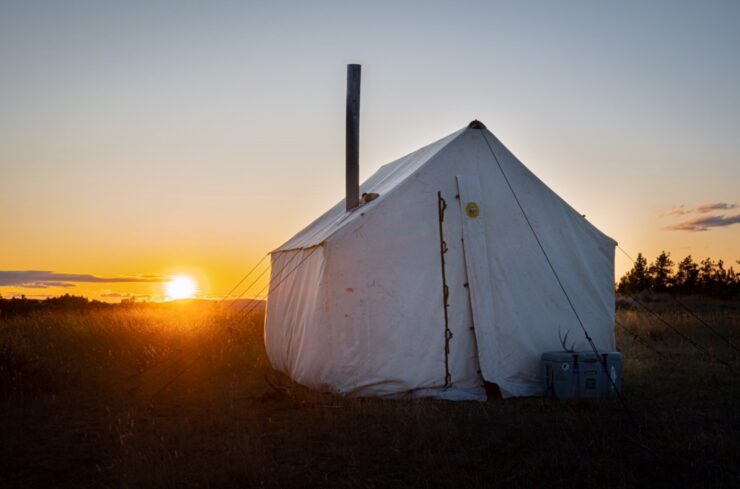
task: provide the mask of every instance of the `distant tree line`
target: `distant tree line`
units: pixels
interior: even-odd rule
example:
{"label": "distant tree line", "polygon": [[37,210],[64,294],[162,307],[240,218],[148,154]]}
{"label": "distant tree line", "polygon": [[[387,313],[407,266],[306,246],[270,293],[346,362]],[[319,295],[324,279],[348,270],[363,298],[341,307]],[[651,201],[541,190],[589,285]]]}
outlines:
{"label": "distant tree line", "polygon": [[[179,307],[184,303],[193,305],[212,304],[212,302],[207,300],[191,299],[180,301],[159,302],[137,301],[132,297],[123,298],[119,303],[110,303],[73,295],[65,294],[61,296],[42,299],[28,298],[24,296],[9,298],[3,298],[0,294],[0,320],[27,314],[46,311],[55,312],[67,312],[80,313],[105,309],[125,309],[135,307],[159,308],[168,307],[172,308]],[[252,303],[252,299],[244,299],[231,303],[232,306],[241,307],[246,303]],[[257,308],[256,310],[265,310]]]}
{"label": "distant tree line", "polygon": [[78,312],[98,308],[110,307],[111,304],[95,300],[91,300],[85,297],[66,294],[58,297],[51,297],[44,299],[38,299],[26,298],[25,296],[9,298],[4,298],[0,295],[0,318],[16,316],[39,311],[52,311]]}
{"label": "distant tree line", "polygon": [[701,295],[727,299],[736,297],[740,295],[740,274],[736,273],[732,267],[726,268],[723,260],[714,261],[708,257],[697,264],[689,254],[676,265],[668,252],[662,251],[650,265],[642,254],[638,253],[633,268],[622,277],[617,286],[617,292],[623,294],[634,294],[649,290],[657,292],[667,292],[684,295]]}

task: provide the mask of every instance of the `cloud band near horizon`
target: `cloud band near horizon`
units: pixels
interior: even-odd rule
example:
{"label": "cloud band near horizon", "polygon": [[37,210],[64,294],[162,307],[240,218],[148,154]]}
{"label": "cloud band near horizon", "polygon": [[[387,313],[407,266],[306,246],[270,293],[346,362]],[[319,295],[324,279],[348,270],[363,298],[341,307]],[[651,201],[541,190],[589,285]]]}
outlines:
{"label": "cloud band near horizon", "polygon": [[689,208],[684,204],[674,205],[671,210],[660,214],[661,217],[668,216],[682,216],[693,213],[705,214],[710,212],[724,210],[730,210],[738,208],[738,203],[714,202],[716,203],[709,203],[700,205],[694,208]]}
{"label": "cloud band near horizon", "polygon": [[113,277],[100,277],[89,274],[73,274],[57,273],[50,271],[28,270],[21,271],[0,271],[0,286],[14,286],[26,288],[48,288],[53,287],[72,288],[78,283],[157,283],[167,281],[166,277],[150,275]]}
{"label": "cloud band near horizon", "polygon": [[[668,230],[695,232],[708,231],[712,228],[725,227],[740,223],[740,214],[730,215],[717,215],[698,217],[662,228]],[[684,204],[674,205],[670,211],[661,214],[661,216],[685,216],[689,214],[706,214],[718,211],[725,211],[738,208],[738,203],[718,202],[701,204],[694,208],[687,208]]]}
{"label": "cloud band near horizon", "polygon": [[707,231],[711,228],[724,227],[740,223],[740,214],[736,214],[731,216],[723,216],[725,215],[702,217],[682,222],[665,228],[669,230],[687,231],[694,232]]}

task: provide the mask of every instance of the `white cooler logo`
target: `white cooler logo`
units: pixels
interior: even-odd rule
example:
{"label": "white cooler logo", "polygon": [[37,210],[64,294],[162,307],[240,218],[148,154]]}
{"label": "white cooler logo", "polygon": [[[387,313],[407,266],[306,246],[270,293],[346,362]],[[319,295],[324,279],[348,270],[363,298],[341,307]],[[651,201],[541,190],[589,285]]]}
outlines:
{"label": "white cooler logo", "polygon": [[567,371],[569,368],[569,364],[567,363],[563,363],[561,364],[561,368],[563,371]]}

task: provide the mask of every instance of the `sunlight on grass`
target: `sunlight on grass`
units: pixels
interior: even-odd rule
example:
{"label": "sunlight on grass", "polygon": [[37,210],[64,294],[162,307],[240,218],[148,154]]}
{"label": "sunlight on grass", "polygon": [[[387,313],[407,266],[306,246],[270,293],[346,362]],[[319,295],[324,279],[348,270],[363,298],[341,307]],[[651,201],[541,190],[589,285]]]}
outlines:
{"label": "sunlight on grass", "polygon": [[[616,399],[562,402],[543,398],[493,400],[485,403],[344,398],[303,388],[271,369],[264,347],[261,310],[247,317],[215,303],[189,302],[125,305],[80,313],[42,312],[0,320],[0,454],[17,487],[88,487],[360,487],[489,486],[536,487],[543,474],[558,473],[561,485],[602,487],[609,476],[632,488],[645,481],[686,482],[689,486],[730,487],[737,480],[725,467],[736,467],[739,385],[731,371],[699,353],[645,314],[634,310],[619,310],[616,318],[661,352],[663,359],[618,328],[616,341],[625,358],[624,396],[642,428],[636,434]],[[737,366],[739,357],[684,315],[673,310],[660,313],[687,334]],[[703,317],[732,339],[737,339],[738,309],[715,309],[702,312]],[[635,444],[635,439],[676,464],[657,464],[654,453]]]}

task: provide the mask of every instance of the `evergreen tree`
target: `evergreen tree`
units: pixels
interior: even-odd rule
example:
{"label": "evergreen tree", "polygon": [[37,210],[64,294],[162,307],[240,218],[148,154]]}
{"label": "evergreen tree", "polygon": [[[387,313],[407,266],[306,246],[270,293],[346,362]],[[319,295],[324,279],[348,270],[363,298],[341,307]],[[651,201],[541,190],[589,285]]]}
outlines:
{"label": "evergreen tree", "polygon": [[728,277],[728,273],[724,268],[724,262],[721,258],[716,262],[716,266],[713,271],[713,282],[715,287],[722,288],[727,285],[729,285]]}
{"label": "evergreen tree", "polygon": [[699,269],[699,274],[698,278],[699,286],[700,291],[704,293],[711,293],[714,287],[713,286],[714,272],[713,274],[714,267],[714,263],[709,257],[701,261]]}
{"label": "evergreen tree", "polygon": [[682,292],[687,293],[691,293],[695,292],[698,284],[699,271],[699,267],[693,260],[692,256],[690,254],[678,263],[676,274],[673,278],[673,282],[675,287]]}
{"label": "evergreen tree", "polygon": [[632,294],[639,292],[649,287],[649,278],[647,261],[641,253],[638,253],[632,269],[620,279],[617,291],[621,293]]}
{"label": "evergreen tree", "polygon": [[656,258],[654,263],[650,265],[648,272],[649,276],[650,284],[655,291],[665,291],[671,284],[672,268],[674,264],[670,257],[670,253],[663,252]]}

